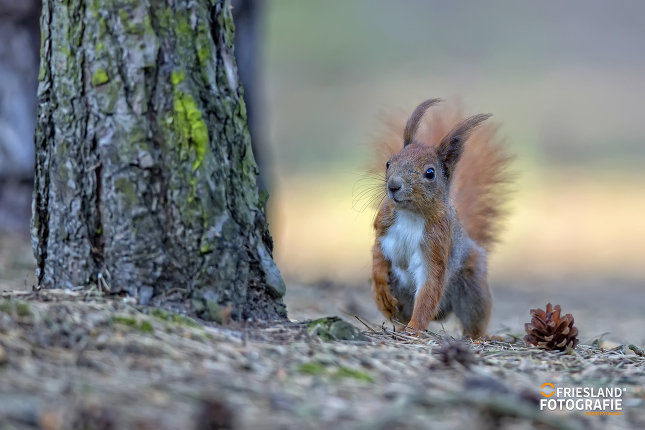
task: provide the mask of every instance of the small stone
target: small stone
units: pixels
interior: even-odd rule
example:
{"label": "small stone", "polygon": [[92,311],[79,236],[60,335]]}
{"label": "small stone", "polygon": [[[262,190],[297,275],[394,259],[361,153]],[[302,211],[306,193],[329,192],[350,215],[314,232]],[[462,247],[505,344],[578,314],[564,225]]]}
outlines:
{"label": "small stone", "polygon": [[367,339],[360,331],[359,329],[338,317],[334,316],[311,321],[308,324],[310,333],[318,336],[324,340],[338,340],[361,341],[366,341]]}
{"label": "small stone", "polygon": [[433,349],[433,354],[441,361],[448,366],[458,363],[467,368],[476,363],[477,359],[468,345],[464,342],[452,340],[445,340],[440,347]]}

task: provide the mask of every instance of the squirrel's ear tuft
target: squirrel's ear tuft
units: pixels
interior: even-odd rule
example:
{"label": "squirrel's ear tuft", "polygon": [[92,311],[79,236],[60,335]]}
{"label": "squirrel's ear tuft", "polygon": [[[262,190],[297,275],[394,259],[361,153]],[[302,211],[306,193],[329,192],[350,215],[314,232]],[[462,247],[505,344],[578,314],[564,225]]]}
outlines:
{"label": "squirrel's ear tuft", "polygon": [[492,114],[478,114],[464,120],[455,126],[441,141],[437,150],[438,157],[442,164],[444,173],[449,179],[463,151],[464,144],[468,139],[473,130],[481,123],[492,116]]}
{"label": "squirrel's ear tuft", "polygon": [[429,107],[442,101],[442,99],[438,98],[433,98],[424,101],[416,107],[411,116],[407,122],[405,126],[403,140],[403,145],[404,147],[413,142],[421,119],[426,111]]}

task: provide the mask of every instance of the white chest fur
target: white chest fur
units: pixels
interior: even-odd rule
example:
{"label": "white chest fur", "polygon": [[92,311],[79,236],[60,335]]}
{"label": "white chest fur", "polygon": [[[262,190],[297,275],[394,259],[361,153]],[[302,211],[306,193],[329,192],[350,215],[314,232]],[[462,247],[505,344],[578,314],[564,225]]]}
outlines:
{"label": "white chest fur", "polygon": [[427,263],[422,250],[424,235],[425,218],[411,212],[399,210],[395,215],[395,220],[380,241],[383,254],[392,263],[392,275],[396,277],[400,287],[407,288],[414,292],[415,296],[426,281],[426,267]]}

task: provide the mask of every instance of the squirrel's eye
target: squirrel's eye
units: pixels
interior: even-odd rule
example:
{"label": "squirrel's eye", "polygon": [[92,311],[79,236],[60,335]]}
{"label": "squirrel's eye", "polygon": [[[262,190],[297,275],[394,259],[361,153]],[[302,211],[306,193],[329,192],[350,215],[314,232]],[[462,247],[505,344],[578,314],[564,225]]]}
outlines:
{"label": "squirrel's eye", "polygon": [[435,177],[435,169],[433,168],[428,168],[425,173],[425,177],[431,180],[433,180]]}
{"label": "squirrel's eye", "polygon": [[386,170],[389,169],[390,165],[390,161],[388,160],[386,163]]}

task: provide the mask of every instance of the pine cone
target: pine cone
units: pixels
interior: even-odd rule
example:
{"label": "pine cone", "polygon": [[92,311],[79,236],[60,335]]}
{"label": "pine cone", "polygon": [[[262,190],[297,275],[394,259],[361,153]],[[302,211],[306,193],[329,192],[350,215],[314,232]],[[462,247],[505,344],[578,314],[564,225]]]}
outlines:
{"label": "pine cone", "polygon": [[567,314],[561,317],[561,308],[559,304],[554,307],[549,302],[546,307],[546,311],[541,309],[531,309],[530,313],[532,317],[531,323],[525,324],[526,335],[523,340],[529,345],[533,345],[546,350],[564,350],[568,347],[574,348],[578,343],[577,335],[579,331],[573,326],[574,320],[573,315]]}

